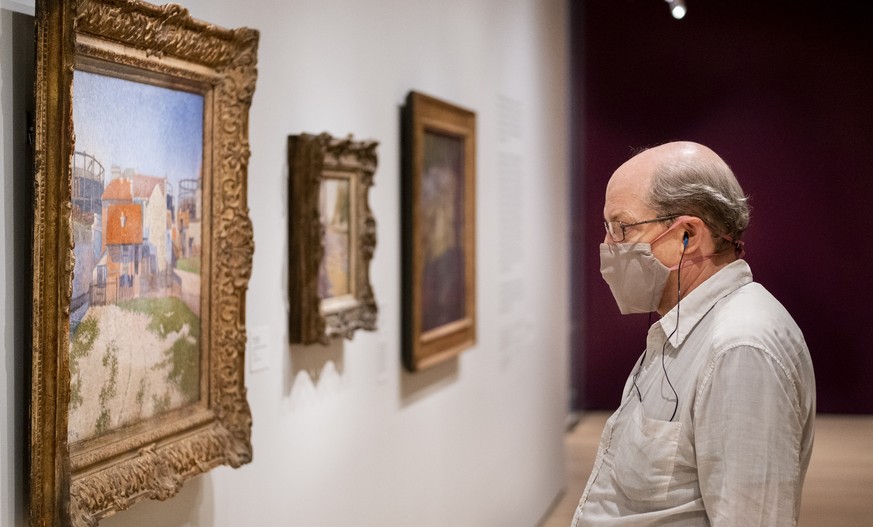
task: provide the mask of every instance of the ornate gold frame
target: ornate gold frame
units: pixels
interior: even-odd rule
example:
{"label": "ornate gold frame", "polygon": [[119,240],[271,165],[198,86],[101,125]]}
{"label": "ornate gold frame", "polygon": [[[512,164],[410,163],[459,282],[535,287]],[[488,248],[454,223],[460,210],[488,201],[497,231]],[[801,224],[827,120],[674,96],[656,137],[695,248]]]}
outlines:
{"label": "ornate gold frame", "polygon": [[[377,164],[376,141],[354,141],[351,136],[341,140],[323,132],[319,135],[304,134],[288,136],[288,143],[290,223],[289,228],[289,249],[290,339],[292,343],[310,344],[317,342],[326,344],[331,337],[352,338],[356,329],[375,330],[377,323],[377,306],[370,282],[369,269],[376,243],[376,224],[368,203],[368,196]],[[325,254],[325,229],[320,220],[319,196],[323,184],[331,178],[348,180],[350,189],[349,206],[350,294],[329,298],[320,298],[318,290],[319,269]]]}
{"label": "ornate gold frame", "polygon": [[[251,461],[251,416],[244,387],[245,291],[252,268],[253,234],[247,207],[248,115],[256,80],[257,31],[246,28],[226,30],[193,18],[179,5],[154,6],[135,0],[36,0],[37,39],[35,178],[33,249],[34,274],[30,473],[30,504],[31,526],[95,526],[99,520],[147,498],[164,500],[174,495],[187,479],[223,464],[236,467]],[[73,134],[71,87],[75,68],[197,92],[204,96],[203,193],[203,234],[201,263],[201,400],[125,428],[69,445],[67,441],[68,408],[70,399],[69,333],[73,267],[71,204]]]}
{"label": "ornate gold frame", "polygon": [[[476,269],[475,265],[476,187],[476,117],[474,112],[424,94],[412,91],[408,94],[403,111],[403,166],[404,172],[402,185],[403,265],[403,362],[408,370],[415,371],[430,367],[453,357],[476,343]],[[425,287],[426,235],[427,230],[422,203],[422,189],[425,176],[425,138],[428,133],[460,140],[463,153],[460,178],[463,195],[462,203],[456,212],[463,217],[458,244],[463,252],[462,281],[464,289],[463,314],[458,318],[433,328],[425,329],[423,299]]]}

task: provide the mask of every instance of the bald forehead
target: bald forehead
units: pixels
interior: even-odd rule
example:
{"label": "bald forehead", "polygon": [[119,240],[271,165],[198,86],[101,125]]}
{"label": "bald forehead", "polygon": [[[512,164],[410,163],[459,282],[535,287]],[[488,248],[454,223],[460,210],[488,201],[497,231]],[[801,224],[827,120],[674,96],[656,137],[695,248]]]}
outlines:
{"label": "bald forehead", "polygon": [[611,221],[616,220],[628,222],[636,221],[651,212],[647,204],[647,198],[656,164],[652,156],[645,156],[644,152],[627,161],[614,172],[607,185],[604,209],[604,218]]}
{"label": "bald forehead", "polygon": [[648,195],[654,173],[662,166],[673,163],[690,163],[703,161],[724,163],[716,153],[704,145],[688,141],[676,141],[652,147],[634,156],[619,167],[613,174],[607,186],[604,210],[604,217],[608,220],[637,221],[643,216],[648,217],[654,212],[648,205]]}

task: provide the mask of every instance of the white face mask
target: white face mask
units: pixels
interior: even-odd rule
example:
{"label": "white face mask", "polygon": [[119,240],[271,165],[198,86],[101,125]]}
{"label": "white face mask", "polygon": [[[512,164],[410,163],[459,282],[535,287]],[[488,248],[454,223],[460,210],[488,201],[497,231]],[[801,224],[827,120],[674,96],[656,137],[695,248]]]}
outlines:
{"label": "white face mask", "polygon": [[645,313],[656,311],[660,303],[666,283],[671,271],[678,269],[679,265],[668,267],[661,263],[652,253],[652,245],[680,225],[682,216],[651,242],[600,244],[601,274],[609,286],[622,314]]}
{"label": "white face mask", "polygon": [[[680,221],[688,216],[679,216],[669,228],[650,242],[601,244],[600,249],[602,276],[609,286],[622,314],[655,312],[659,306],[667,280],[672,271],[716,257],[718,253],[704,255],[688,260],[682,260],[674,266],[668,267],[661,263],[652,253],[652,245],[680,225]],[[743,242],[722,234],[720,238],[731,242],[737,258],[742,258],[745,254]],[[688,240],[686,232],[682,253],[683,257]]]}
{"label": "white face mask", "polygon": [[622,314],[653,312],[657,310],[668,278],[671,270],[654,257],[650,243],[603,243],[600,245],[601,273],[603,278],[608,284]]}

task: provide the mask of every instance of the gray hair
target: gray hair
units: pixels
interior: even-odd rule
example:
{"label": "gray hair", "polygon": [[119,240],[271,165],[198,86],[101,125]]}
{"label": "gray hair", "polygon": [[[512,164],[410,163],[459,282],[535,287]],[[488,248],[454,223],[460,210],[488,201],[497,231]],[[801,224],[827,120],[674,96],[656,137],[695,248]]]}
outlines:
{"label": "gray hair", "polygon": [[743,233],[749,225],[750,209],[748,201],[729,166],[720,159],[716,161],[698,159],[691,161],[666,162],[654,172],[648,198],[650,208],[660,216],[679,215],[685,214],[698,217],[711,229],[718,253],[725,250],[731,243],[721,237],[726,235],[736,242],[741,240]]}

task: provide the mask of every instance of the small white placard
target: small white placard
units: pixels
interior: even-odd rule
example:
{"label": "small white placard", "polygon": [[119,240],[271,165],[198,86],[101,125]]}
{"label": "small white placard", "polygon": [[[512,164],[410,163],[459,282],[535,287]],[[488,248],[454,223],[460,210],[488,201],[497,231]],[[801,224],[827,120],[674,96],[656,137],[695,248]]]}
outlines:
{"label": "small white placard", "polygon": [[270,345],[270,335],[269,326],[257,326],[249,329],[248,338],[248,349],[250,372],[254,373],[268,368],[270,364],[270,357],[269,353]]}

